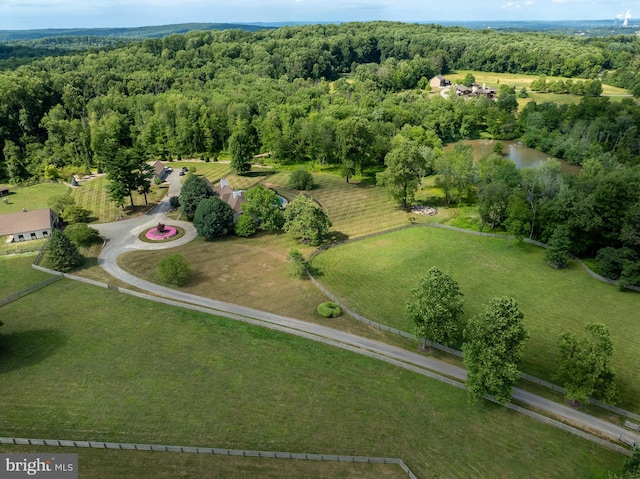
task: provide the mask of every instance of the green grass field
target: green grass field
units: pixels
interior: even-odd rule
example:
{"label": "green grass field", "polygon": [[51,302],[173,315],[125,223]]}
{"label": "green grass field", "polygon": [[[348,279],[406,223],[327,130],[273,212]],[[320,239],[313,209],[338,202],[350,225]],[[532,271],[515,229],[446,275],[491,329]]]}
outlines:
{"label": "green grass field", "polygon": [[71,193],[78,205],[91,211],[95,221],[100,223],[113,221],[120,217],[125,218],[139,213],[149,208],[154,204],[160,201],[166,194],[167,190],[167,186],[152,186],[152,192],[146,196],[149,204],[145,205],[144,196],[135,192],[133,193],[134,205],[134,209],[130,210],[130,201],[128,197],[125,200],[125,206],[124,210],[118,207],[108,199],[106,187],[108,182],[105,176],[99,176],[91,180],[82,183],[81,186],[72,188]]}
{"label": "green grass field", "polygon": [[[512,73],[498,73],[474,71],[462,70],[458,70],[444,76],[453,83],[460,83],[468,73],[474,75],[476,82],[480,84],[484,83],[488,86],[498,89],[500,85],[507,85],[512,86],[519,90],[524,86],[527,90],[531,90],[530,85],[541,76],[539,75],[511,74]],[[625,89],[603,84],[603,96],[616,96],[626,95],[631,96],[630,92]],[[554,81],[561,80],[565,81],[571,78],[563,77],[546,76],[547,81]],[[574,78],[574,82],[582,81],[582,79]],[[579,99],[582,97],[575,95],[568,95]]]}
{"label": "green grass field", "polygon": [[37,270],[31,267],[35,257],[34,255],[27,255],[18,257],[0,256],[0,298],[6,297],[21,291],[32,285],[50,278],[49,274]]}
{"label": "green grass field", "polygon": [[[219,318],[153,303],[111,291],[64,280],[1,308],[4,324],[0,338],[0,408],[0,433],[5,436],[151,443],[301,452],[379,455],[403,458],[420,478],[491,477],[604,478],[608,469],[618,469],[624,458],[578,438],[486,402],[469,405],[465,392],[388,364],[292,336]],[[121,453],[104,452],[85,459],[97,469],[111,458],[127,463],[137,462]],[[132,477],[160,477],[151,461],[146,468],[140,465]],[[186,461],[180,471],[190,477],[190,462],[209,459],[175,458],[175,462]],[[167,455],[158,458],[158,467],[164,467]]]}
{"label": "green grass field", "polygon": [[270,479],[298,479],[302,477],[309,479],[406,479],[406,473],[397,465],[346,463],[273,459],[252,457],[234,457],[199,454],[186,454],[132,451],[101,450],[80,448],[38,447],[0,445],[0,453],[47,453],[53,455],[60,453],[75,453],[79,455],[79,478],[112,479],[116,477],[140,478],[151,477],[155,479],[172,479],[184,477],[239,479],[254,477]]}
{"label": "green grass field", "polygon": [[312,265],[320,270],[319,280],[349,306],[366,317],[408,331],[413,326],[403,319],[404,304],[420,278],[434,265],[452,274],[458,282],[465,297],[467,317],[475,315],[491,298],[504,295],[515,297],[525,315],[525,324],[531,335],[522,366],[525,371],[551,380],[554,369],[557,337],[564,331],[569,330],[581,333],[586,322],[601,321],[609,327],[614,343],[613,365],[618,375],[622,407],[640,412],[640,362],[635,360],[640,352],[640,294],[618,291],[616,287],[597,281],[586,274],[573,262],[566,270],[555,270],[546,266],[543,249],[513,241],[508,249],[506,240],[485,238],[434,228],[413,228],[333,248],[316,256]]}
{"label": "green grass field", "polygon": [[[350,179],[349,185],[342,177],[329,173],[313,173],[316,186],[313,190],[305,193],[311,194],[326,210],[333,224],[332,231],[340,233],[349,237],[354,237],[407,224],[410,215],[398,208],[383,188],[374,186],[367,180],[360,178]],[[287,188],[289,173],[281,173],[268,178],[265,182],[276,189],[290,199],[300,193]]]}
{"label": "green grass field", "polygon": [[68,187],[62,183],[42,183],[32,186],[19,188],[12,185],[0,185],[1,186],[8,186],[10,190],[10,194],[2,199],[7,199],[7,204],[0,200],[0,214],[18,212],[24,209],[31,210],[48,207],[48,199],[54,195],[63,194],[68,191]]}

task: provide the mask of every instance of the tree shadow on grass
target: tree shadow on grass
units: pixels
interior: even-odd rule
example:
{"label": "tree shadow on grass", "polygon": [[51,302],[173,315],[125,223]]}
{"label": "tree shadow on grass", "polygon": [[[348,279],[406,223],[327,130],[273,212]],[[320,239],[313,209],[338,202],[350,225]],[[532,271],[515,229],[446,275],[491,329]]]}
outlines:
{"label": "tree shadow on grass", "polygon": [[339,231],[330,231],[326,237],[327,242],[326,240],[325,244],[329,243],[327,244],[342,242],[346,241],[349,239],[349,235]]}
{"label": "tree shadow on grass", "polygon": [[265,171],[251,171],[246,173],[241,176],[251,178],[258,177],[266,177],[274,175],[277,172],[273,170],[267,170]]}
{"label": "tree shadow on grass", "polygon": [[53,354],[68,341],[66,334],[59,330],[51,329],[41,329],[37,330],[19,331],[0,335],[0,374],[2,374],[40,363]]}

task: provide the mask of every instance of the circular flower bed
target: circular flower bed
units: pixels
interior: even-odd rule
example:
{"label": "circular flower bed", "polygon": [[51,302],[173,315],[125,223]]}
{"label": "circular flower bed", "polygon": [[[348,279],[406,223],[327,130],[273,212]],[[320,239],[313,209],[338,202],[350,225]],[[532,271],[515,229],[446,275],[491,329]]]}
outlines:
{"label": "circular flower bed", "polygon": [[158,227],[152,228],[147,231],[145,235],[147,239],[156,241],[163,240],[170,238],[176,235],[178,231],[176,227],[163,225],[158,225]]}

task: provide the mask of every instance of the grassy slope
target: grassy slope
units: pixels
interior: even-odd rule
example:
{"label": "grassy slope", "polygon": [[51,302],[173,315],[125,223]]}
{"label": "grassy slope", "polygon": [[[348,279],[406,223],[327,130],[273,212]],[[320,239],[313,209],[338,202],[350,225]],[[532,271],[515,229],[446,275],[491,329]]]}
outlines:
{"label": "grassy slope", "polygon": [[608,325],[614,341],[613,364],[619,376],[623,406],[636,411],[640,410],[640,363],[634,360],[640,352],[640,325],[639,321],[640,295],[620,292],[614,287],[600,282],[588,276],[573,262],[567,270],[554,270],[545,265],[543,249],[515,242],[507,249],[505,240],[483,238],[433,228],[414,228],[330,249],[314,258],[313,265],[321,270],[321,282],[357,311],[372,319],[409,331],[412,327],[403,318],[404,304],[418,280],[433,265],[451,273],[458,282],[465,297],[467,318],[475,314],[493,297],[507,295],[515,298],[525,314],[525,323],[532,336],[526,350],[523,366],[525,371],[548,378],[552,377],[557,338],[562,331],[571,330],[580,333],[587,322],[600,321]]}
{"label": "grassy slope", "polygon": [[[64,280],[3,308],[4,332],[0,339],[0,409],[0,434],[10,436],[160,443],[254,449],[399,456],[421,477],[604,477],[608,468],[617,468],[622,458],[584,441],[488,403],[469,405],[464,392],[381,362],[283,334],[193,312],[181,310]],[[144,475],[156,477],[150,468]]]}
{"label": "grassy slope", "polygon": [[12,257],[0,256],[0,299],[23,290],[32,285],[50,278],[50,275],[37,270],[31,267],[34,257],[33,255],[18,257]]}

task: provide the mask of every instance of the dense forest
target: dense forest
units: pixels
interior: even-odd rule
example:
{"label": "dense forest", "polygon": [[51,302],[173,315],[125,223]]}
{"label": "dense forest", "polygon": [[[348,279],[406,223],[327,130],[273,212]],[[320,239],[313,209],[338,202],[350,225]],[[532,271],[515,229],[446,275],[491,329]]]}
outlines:
{"label": "dense forest", "polygon": [[[635,96],[640,96],[640,38],[628,35],[592,38],[534,33],[510,33],[439,26],[376,22],[291,27],[253,32],[234,30],[193,32],[131,42],[113,48],[44,58],[0,73],[0,176],[14,183],[36,178],[52,178],[90,169],[107,170],[132,159],[139,160],[196,157],[210,161],[238,150],[247,155],[271,151],[273,161],[336,165],[346,177],[368,168],[383,168],[389,153],[398,145],[415,151],[429,149],[431,158],[443,158],[441,144],[486,134],[496,139],[522,138],[526,144],[583,167],[583,175],[564,179],[551,167],[530,174],[511,171],[496,160],[491,169],[470,174],[467,183],[477,185],[477,199],[461,190],[456,200],[477,201],[484,223],[495,228],[507,228],[519,235],[550,241],[554,235],[566,237],[573,253],[607,258],[608,276],[640,282],[640,108],[632,97],[616,102],[600,96],[602,81],[629,88]],[[449,98],[429,94],[429,78],[457,69],[541,75],[538,84],[546,84],[543,75],[571,77],[561,88],[578,90],[585,96],[577,106],[531,102],[519,113],[515,90],[502,86],[496,100]],[[442,161],[433,160],[429,169],[442,174]]]}

